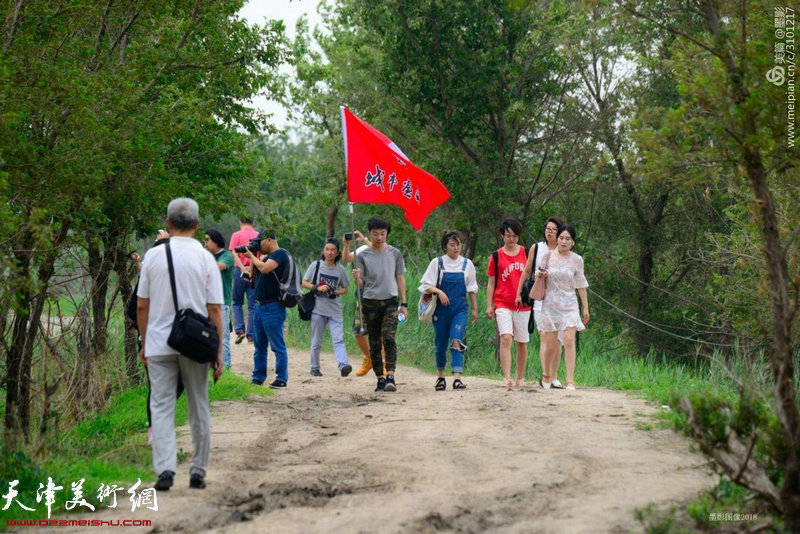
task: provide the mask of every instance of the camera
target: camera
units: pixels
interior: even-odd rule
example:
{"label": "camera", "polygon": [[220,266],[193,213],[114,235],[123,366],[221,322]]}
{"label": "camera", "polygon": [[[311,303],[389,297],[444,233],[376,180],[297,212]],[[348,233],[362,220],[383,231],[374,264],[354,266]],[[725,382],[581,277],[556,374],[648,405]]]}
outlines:
{"label": "camera", "polygon": [[243,245],[235,247],[234,250],[237,253],[244,253],[248,250],[255,254],[260,251],[260,239],[256,238],[250,240],[250,241],[247,245]]}
{"label": "camera", "polygon": [[353,233],[345,233],[344,235],[344,239],[347,241],[352,241],[354,236],[353,237]]}

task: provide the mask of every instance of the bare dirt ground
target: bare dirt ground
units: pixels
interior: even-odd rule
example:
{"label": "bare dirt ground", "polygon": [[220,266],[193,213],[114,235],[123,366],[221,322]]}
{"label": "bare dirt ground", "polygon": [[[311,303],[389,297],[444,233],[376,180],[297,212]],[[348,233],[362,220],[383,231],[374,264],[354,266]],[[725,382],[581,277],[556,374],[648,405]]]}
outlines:
{"label": "bare dirt ground", "polygon": [[[140,508],[131,513],[127,495],[120,495],[120,508],[68,517],[100,520],[151,519],[152,527],[121,529],[125,532],[234,532],[239,533],[378,532],[641,532],[643,527],[634,519],[634,510],[654,502],[660,508],[687,502],[716,481],[704,456],[691,452],[688,440],[669,430],[640,430],[636,422],[651,422],[649,416],[660,409],[620,392],[601,389],[543,390],[533,384],[507,390],[496,381],[465,376],[468,390],[434,392],[435,378],[414,368],[400,367],[397,372],[398,392],[374,394],[375,375],[340,377],[332,354],[323,354],[322,378],[309,377],[308,350],[290,350],[290,386],[271,397],[255,396],[247,402],[216,403],[212,408],[212,451],[206,491],[188,489],[188,462],[181,465],[171,492],[158,494],[158,512]],[[252,344],[233,345],[234,372],[249,378],[252,365]],[[180,430],[179,445],[189,453],[192,449],[188,427]],[[273,356],[270,352],[269,382],[273,379]],[[350,356],[355,369],[361,357]],[[105,529],[92,528],[72,530],[98,532]]]}

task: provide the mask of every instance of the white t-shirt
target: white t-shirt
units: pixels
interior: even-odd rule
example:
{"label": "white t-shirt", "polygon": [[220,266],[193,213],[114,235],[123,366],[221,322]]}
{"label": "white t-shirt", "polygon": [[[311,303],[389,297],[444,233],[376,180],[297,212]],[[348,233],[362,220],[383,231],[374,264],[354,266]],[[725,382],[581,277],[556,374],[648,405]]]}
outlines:
{"label": "white t-shirt", "polygon": [[[535,277],[536,270],[540,267],[544,268],[545,263],[545,259],[548,252],[555,253],[557,252],[555,250],[551,251],[548,247],[547,243],[543,241],[538,243],[538,247],[536,260],[533,266],[533,269],[531,273],[531,278]],[[537,301],[534,301],[534,308],[533,306],[534,313],[541,311],[542,305],[542,301],[541,300]]]}
{"label": "white t-shirt", "polygon": [[[169,242],[174,267],[179,309],[189,308],[204,316],[208,315],[207,304],[223,304],[223,291],[219,269],[213,255],[204,248],[196,239],[187,237],[172,237]],[[144,258],[137,296],[150,299],[145,344],[145,357],[177,353],[167,343],[176,312],[173,302],[166,252],[166,244],[149,249]]]}
{"label": "white t-shirt", "polygon": [[[429,288],[436,287],[439,275],[438,257],[432,260],[426,270],[422,278],[418,289],[422,294]],[[475,267],[471,261],[467,259],[467,265],[464,273],[467,293],[477,293],[478,286]],[[443,269],[442,273],[449,272],[454,272],[461,273],[464,265],[465,258],[459,255],[454,261],[446,254],[442,256],[443,260]]]}

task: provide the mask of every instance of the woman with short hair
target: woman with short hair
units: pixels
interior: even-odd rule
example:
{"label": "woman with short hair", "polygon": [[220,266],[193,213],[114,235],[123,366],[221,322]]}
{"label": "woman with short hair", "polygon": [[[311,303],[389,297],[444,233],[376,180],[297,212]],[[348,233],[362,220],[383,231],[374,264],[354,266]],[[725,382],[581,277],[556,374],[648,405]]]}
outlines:
{"label": "woman with short hair", "polygon": [[419,288],[419,292],[436,295],[438,300],[433,319],[433,326],[435,333],[435,358],[438,375],[435,387],[435,391],[443,391],[447,388],[444,373],[447,362],[447,353],[449,348],[451,367],[454,379],[451,387],[457,390],[467,388],[461,379],[463,374],[465,343],[465,333],[470,306],[472,323],[476,323],[478,318],[477,303],[478,284],[474,264],[468,259],[461,256],[462,240],[458,232],[446,230],[441,239],[443,255],[432,260],[422,278]]}
{"label": "woman with short hair", "polygon": [[[550,217],[546,220],[543,230],[544,240],[531,246],[529,252],[527,262],[519,283],[518,294],[518,305],[522,304],[522,286],[532,275],[535,268],[542,268],[547,262],[549,255],[557,252],[557,236],[558,228],[564,225],[563,221],[556,217]],[[541,386],[546,389],[563,389],[562,385],[557,378],[558,369],[561,357],[561,347],[560,343],[550,344],[546,343],[539,327],[540,337],[540,359],[542,370]],[[533,310],[535,323],[538,325],[540,321],[542,301],[534,301]]]}
{"label": "woman with short hair", "polygon": [[[520,277],[527,261],[527,253],[525,247],[518,245],[522,230],[522,224],[516,219],[505,219],[499,229],[504,245],[489,258],[487,270],[488,279],[487,292],[486,317],[496,320],[498,335],[500,339],[499,355],[503,376],[503,385],[507,387],[522,386],[524,381],[527,357],[527,345],[529,341],[528,323],[530,315],[530,307],[517,305],[516,301]],[[511,346],[513,341],[516,345],[516,381],[511,381]]]}

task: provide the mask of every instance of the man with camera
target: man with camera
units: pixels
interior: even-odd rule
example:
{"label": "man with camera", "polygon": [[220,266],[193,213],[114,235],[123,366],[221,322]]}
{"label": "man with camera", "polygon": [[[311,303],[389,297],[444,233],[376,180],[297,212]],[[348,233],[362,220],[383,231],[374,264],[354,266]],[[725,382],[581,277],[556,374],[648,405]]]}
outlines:
{"label": "man with camera", "polygon": [[[234,316],[234,331],[236,335],[235,343],[239,345],[246,336],[248,342],[253,342],[253,315],[255,302],[254,287],[250,280],[250,260],[242,253],[235,253],[234,259],[232,305]],[[246,245],[258,236],[258,232],[253,227],[253,219],[247,216],[242,216],[239,220],[240,229],[232,234],[230,241],[230,250],[233,251]],[[246,326],[244,321],[243,306],[245,294],[247,298],[248,316]]]}
{"label": "man with camera", "polygon": [[267,356],[270,343],[276,360],[275,366],[276,378],[269,386],[274,389],[287,387],[288,378],[288,354],[284,339],[284,323],[287,317],[286,308],[279,302],[280,292],[280,280],[285,280],[290,274],[291,265],[289,253],[284,249],[280,248],[275,234],[268,230],[263,230],[247,246],[236,248],[237,253],[241,250],[250,263],[252,272],[256,279],[255,292],[255,303],[253,319],[254,355],[254,367],[251,379],[252,384],[262,385],[267,379]]}
{"label": "man with camera", "polygon": [[[221,278],[214,257],[193,237],[199,223],[199,210],[196,201],[186,198],[177,198],[168,203],[167,220],[170,237],[168,245],[150,248],[145,256],[138,289],[137,318],[142,346],[139,356],[143,364],[147,366],[151,391],[151,402],[153,437],[153,465],[158,478],[155,488],[166,492],[174,483],[174,476],[177,469],[177,450],[174,423],[177,383],[180,375],[185,386],[189,419],[194,449],[190,470],[190,488],[204,489],[210,449],[210,420],[208,390],[208,363],[200,363],[180,354],[167,344],[177,311],[173,299],[167,255],[169,249],[174,268],[178,309],[192,309],[196,314],[207,316],[221,339],[223,335],[221,311],[223,296]],[[219,378],[223,370],[222,349],[220,344],[214,364],[214,379]]]}

